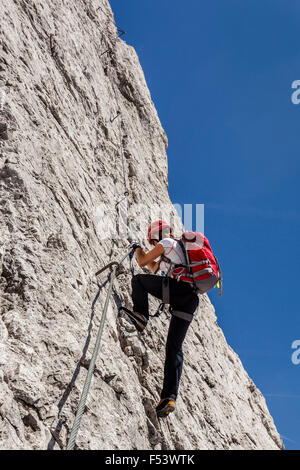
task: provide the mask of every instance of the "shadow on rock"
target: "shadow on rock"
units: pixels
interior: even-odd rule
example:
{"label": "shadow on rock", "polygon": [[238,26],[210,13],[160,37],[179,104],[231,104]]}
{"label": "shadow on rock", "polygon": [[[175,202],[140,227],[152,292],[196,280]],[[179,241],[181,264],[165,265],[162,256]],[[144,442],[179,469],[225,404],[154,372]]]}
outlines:
{"label": "shadow on rock", "polygon": [[66,422],[66,418],[61,415],[64,406],[75,384],[77,378],[79,374],[81,367],[85,367],[84,365],[87,351],[90,343],[91,338],[91,334],[95,312],[95,306],[102,290],[109,281],[110,279],[110,275],[105,282],[100,285],[98,283],[98,290],[94,299],[92,303],[91,309],[90,322],[88,328],[88,333],[82,353],[82,355],[79,361],[73,374],[72,378],[65,391],[58,404],[58,414],[59,420],[55,428],[56,429],[51,429],[52,438],[48,444],[47,449],[52,451],[56,442],[62,450],[64,446],[59,436],[63,426]]}

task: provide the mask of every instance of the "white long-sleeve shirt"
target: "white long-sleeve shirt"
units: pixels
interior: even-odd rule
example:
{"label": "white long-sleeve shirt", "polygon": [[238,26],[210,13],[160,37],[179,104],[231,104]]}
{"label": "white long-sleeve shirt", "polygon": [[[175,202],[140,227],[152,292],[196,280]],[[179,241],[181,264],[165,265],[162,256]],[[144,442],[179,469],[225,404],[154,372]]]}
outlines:
{"label": "white long-sleeve shirt", "polygon": [[[161,244],[164,248],[164,255],[172,261],[173,263],[178,264],[186,264],[185,258],[182,250],[180,245],[178,241],[172,238],[164,238],[158,243]],[[163,274],[167,274],[170,264],[163,261],[161,261],[160,264],[160,269],[162,273]]]}

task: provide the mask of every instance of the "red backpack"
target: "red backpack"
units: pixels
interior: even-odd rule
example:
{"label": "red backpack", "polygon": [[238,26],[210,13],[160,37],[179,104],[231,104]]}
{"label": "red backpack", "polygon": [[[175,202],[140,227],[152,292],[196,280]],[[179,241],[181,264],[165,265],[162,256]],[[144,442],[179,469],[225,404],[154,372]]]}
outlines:
{"label": "red backpack", "polygon": [[171,276],[175,279],[193,283],[198,293],[202,294],[213,288],[217,283],[219,287],[219,294],[221,297],[222,291],[222,273],[217,259],[213,253],[208,239],[201,233],[189,231],[183,233],[180,239],[176,239],[179,243],[185,256],[186,264],[173,264],[167,257],[163,255],[164,260],[170,263],[170,268]]}

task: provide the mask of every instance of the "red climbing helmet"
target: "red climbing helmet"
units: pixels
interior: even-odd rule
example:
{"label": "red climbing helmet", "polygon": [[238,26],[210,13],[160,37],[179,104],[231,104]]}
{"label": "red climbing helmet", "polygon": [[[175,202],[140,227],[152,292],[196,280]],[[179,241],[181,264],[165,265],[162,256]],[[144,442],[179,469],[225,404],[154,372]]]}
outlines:
{"label": "red climbing helmet", "polygon": [[169,233],[172,235],[173,231],[170,225],[165,222],[162,220],[158,220],[154,222],[148,227],[147,238],[149,243],[151,244],[152,240],[156,240],[159,241],[163,239],[165,235],[165,234]]}

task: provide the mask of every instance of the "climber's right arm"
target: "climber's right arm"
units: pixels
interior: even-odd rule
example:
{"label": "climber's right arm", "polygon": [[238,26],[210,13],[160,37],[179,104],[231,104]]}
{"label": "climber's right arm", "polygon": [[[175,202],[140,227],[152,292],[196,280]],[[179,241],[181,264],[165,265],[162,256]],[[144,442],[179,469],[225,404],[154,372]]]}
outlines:
{"label": "climber's right arm", "polygon": [[158,258],[164,253],[164,248],[161,244],[157,244],[153,249],[146,253],[143,249],[139,247],[139,248],[136,249],[136,258],[139,265],[141,267],[147,266],[151,271],[155,273],[158,269],[159,265],[159,263],[155,261]]}

